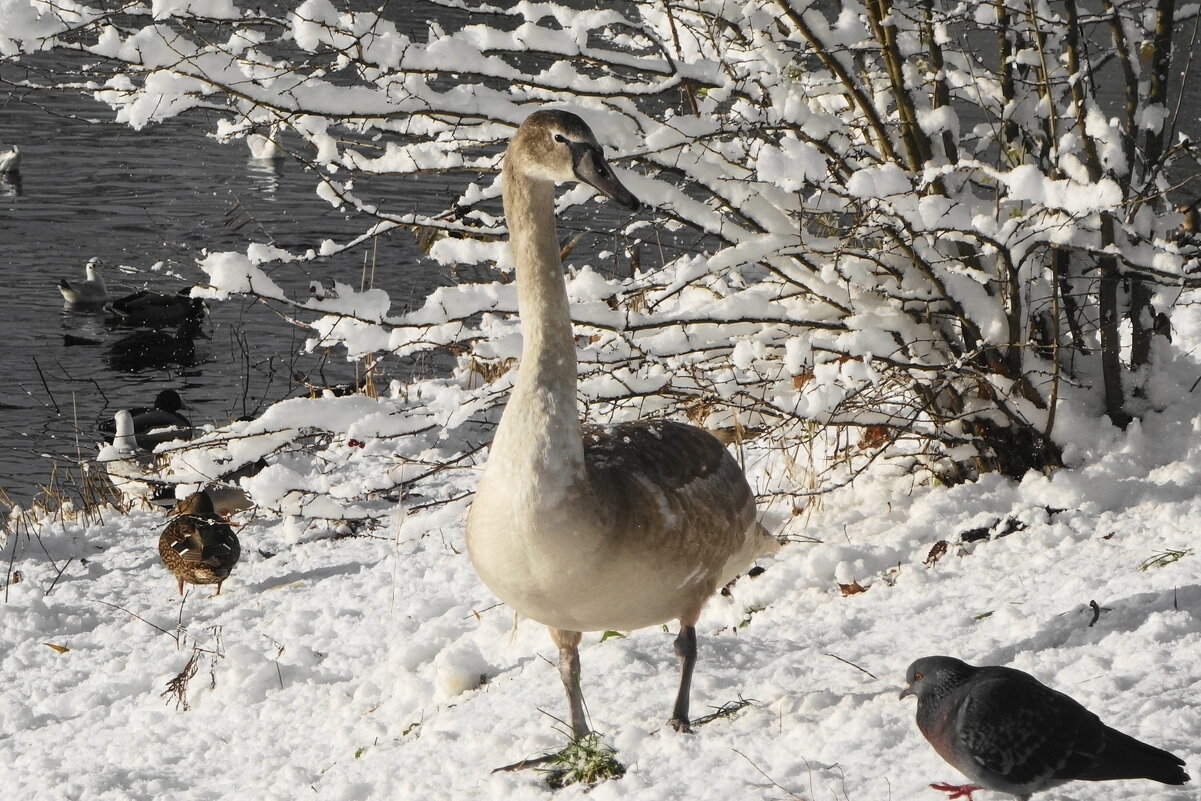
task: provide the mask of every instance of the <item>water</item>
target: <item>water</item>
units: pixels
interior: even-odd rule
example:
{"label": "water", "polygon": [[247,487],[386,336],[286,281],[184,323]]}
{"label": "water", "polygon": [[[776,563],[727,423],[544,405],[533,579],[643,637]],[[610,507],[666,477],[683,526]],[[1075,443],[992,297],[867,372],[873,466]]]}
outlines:
{"label": "water", "polygon": [[[322,239],[346,240],[368,225],[349,220],[314,195],[314,176],[286,158],[270,164],[251,161],[245,143],[221,144],[206,136],[214,121],[192,116],[137,132],[111,123],[109,110],[87,98],[62,94],[19,99],[0,94],[0,145],[20,144],[23,154],[19,181],[0,181],[0,392],[0,487],[18,501],[28,501],[53,472],[95,455],[96,423],[118,409],[151,404],[160,389],[179,389],[195,425],[254,413],[266,404],[306,392],[292,373],[310,374],[317,383],[347,382],[355,373],[342,354],[302,354],[305,332],[287,324],[264,305],[244,300],[210,304],[209,341],[199,341],[201,363],[190,367],[125,373],[108,366],[107,347],[130,331],[110,329],[103,313],[66,310],[56,284],[60,279],[83,280],[85,262],[96,256],[108,266],[105,276],[111,297],[145,287],[172,292],[206,276],[194,264],[203,251],[244,250],[249,241],[272,241],[295,252],[317,247]],[[364,260],[375,259],[374,284],[390,292],[394,314],[449,280],[442,269],[423,259],[409,234],[400,231],[318,265],[283,265],[270,274],[292,297],[307,297],[310,272],[359,287]],[[373,187],[384,208],[410,209],[415,200],[436,202],[449,191],[435,179],[419,186],[378,180]],[[420,365],[387,363],[384,378],[407,378]],[[98,344],[65,345],[65,334]],[[113,265],[127,265],[135,271],[122,274]]]}

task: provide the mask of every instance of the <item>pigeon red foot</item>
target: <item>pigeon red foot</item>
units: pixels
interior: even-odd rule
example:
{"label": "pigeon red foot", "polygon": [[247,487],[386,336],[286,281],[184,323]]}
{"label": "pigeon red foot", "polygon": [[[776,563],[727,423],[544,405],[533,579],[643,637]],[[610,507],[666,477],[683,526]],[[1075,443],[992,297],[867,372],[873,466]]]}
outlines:
{"label": "pigeon red foot", "polygon": [[943,782],[944,783],[931,783],[928,787],[948,794],[948,801],[953,801],[960,798],[965,798],[969,801],[974,801],[972,796],[973,792],[984,789],[981,786],[973,784],[955,785]]}

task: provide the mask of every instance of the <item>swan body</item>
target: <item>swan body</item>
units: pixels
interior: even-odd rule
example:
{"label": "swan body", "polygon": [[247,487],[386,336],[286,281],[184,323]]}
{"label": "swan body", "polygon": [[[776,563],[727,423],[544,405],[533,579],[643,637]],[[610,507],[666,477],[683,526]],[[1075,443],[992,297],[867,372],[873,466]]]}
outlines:
{"label": "swan body", "polygon": [[701,429],[670,421],[635,421],[607,428],[581,426],[576,401],[577,366],[571,320],[555,227],[555,184],[582,180],[629,209],[639,208],[638,200],[614,177],[592,132],[578,116],[562,111],[538,111],[528,117],[515,134],[503,162],[503,198],[516,274],[523,343],[518,375],[494,438],[467,522],[468,552],[481,579],[498,597],[520,613],[548,626],[560,652],[560,670],[570,705],[573,731],[578,738],[588,732],[580,689],[578,646],[583,631],[634,629],[678,619],[682,628],[675,648],[682,661],[681,683],[670,723],[687,731],[690,681],[696,658],[695,624],[709,595],[779,545],[757,524],[753,494],[738,463],[717,439]]}
{"label": "swan body", "polygon": [[64,279],[60,280],[58,287],[66,303],[70,305],[97,305],[105,303],[108,299],[107,289],[100,271],[100,264],[98,259],[94,258],[89,260],[85,266],[86,279],[81,282],[72,283]]}
{"label": "swan body", "polygon": [[15,173],[19,170],[19,166],[21,155],[19,147],[15,145],[9,149],[4,151],[0,151],[0,174]]}

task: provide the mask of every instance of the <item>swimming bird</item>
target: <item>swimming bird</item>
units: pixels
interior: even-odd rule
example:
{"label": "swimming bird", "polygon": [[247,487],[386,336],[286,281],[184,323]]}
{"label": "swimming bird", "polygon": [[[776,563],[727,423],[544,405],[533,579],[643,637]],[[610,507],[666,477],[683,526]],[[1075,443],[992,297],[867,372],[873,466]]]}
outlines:
{"label": "swimming bird", "polygon": [[8,149],[0,152],[0,174],[13,173],[18,172],[21,155],[19,147],[15,145]]}
{"label": "swimming bird", "polygon": [[105,471],[114,487],[127,505],[148,505],[163,492],[163,486],[158,480],[157,460],[153,454],[137,445],[132,416],[126,409],[115,413],[115,433],[111,443],[100,448],[96,461]]}
{"label": "swimming bird", "polygon": [[[139,407],[127,410],[131,415],[137,444],[144,449],[150,451],[163,442],[179,440],[190,440],[194,434],[192,423],[179,411],[185,407],[178,392],[172,389],[166,389],[157,394],[153,407]],[[98,427],[110,442],[116,430],[115,423],[104,421]]]}
{"label": "swimming bird", "polygon": [[675,650],[681,662],[681,679],[669,723],[678,730],[688,730],[690,683],[696,660],[696,623],[707,598],[777,544],[757,523],[754,496],[738,463],[713,435],[692,426],[664,420],[627,422],[610,428],[581,427],[576,399],[577,365],[570,312],[555,225],[555,185],[581,180],[632,211],[641,205],[612,172],[593,133],[579,116],[563,111],[545,110],[532,113],[517,130],[503,159],[503,203],[514,261],[523,344],[517,377],[494,438],[467,522],[467,546],[474,566],[487,588],[519,613],[548,626],[559,651],[559,669],[568,699],[573,735],[578,738],[588,733],[581,690],[578,645],[584,631],[636,629],[679,619]]}
{"label": "swimming bird", "polygon": [[278,142],[284,126],[282,122],[277,121],[272,123],[265,134],[255,132],[246,136],[246,142],[253,160],[266,161],[278,158],[284,155]]}
{"label": "swimming bird", "polygon": [[167,294],[146,290],[142,290],[129,294],[105,304],[104,309],[120,325],[135,327],[164,328],[177,326],[190,316],[202,320],[208,308],[201,298],[191,298],[186,294],[191,289],[185,289],[176,294]]}
{"label": "swimming bird", "polygon": [[110,364],[114,369],[129,371],[151,368],[161,368],[172,364],[188,366],[196,363],[195,338],[203,335],[201,331],[202,320],[188,316],[179,326],[174,334],[154,330],[136,332],[115,342],[109,347],[108,356]]}
{"label": "swimming bird", "polygon": [[101,265],[99,259],[91,258],[85,266],[86,279],[82,282],[72,283],[65,279],[60,280],[58,287],[66,303],[72,305],[99,305],[105,303],[109,296],[101,272]]}
{"label": "swimming bird", "polygon": [[171,512],[171,518],[159,539],[159,552],[162,562],[177,580],[179,593],[183,595],[183,584],[217,584],[215,595],[220,595],[223,582],[227,579],[240,556],[240,543],[232,528],[218,517],[207,493],[200,491],[177,503]]}
{"label": "swimming bird", "polygon": [[915,661],[908,670],[902,697],[917,696],[917,726],[941,756],[975,783],[966,785],[937,784],[930,787],[949,793],[951,798],[970,797],[975,790],[986,789],[1007,793],[1023,801],[1033,794],[1074,780],[1095,781],[1144,778],[1175,786],[1189,781],[1181,759],[1109,727],[1094,714],[1068,696],[1050,688],[1023,671],[999,666],[974,667],[949,656],[930,656]]}

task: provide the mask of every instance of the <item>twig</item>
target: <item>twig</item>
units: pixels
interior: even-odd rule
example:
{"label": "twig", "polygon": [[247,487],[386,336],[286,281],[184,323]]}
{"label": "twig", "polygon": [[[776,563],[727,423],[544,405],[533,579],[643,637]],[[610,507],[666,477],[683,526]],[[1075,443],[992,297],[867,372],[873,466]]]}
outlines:
{"label": "twig", "polygon": [[61,411],[48,385],[41,367],[36,357],[31,357],[37,371],[38,375],[50,401],[54,408],[56,413],[61,416]]}
{"label": "twig", "polygon": [[160,626],[118,605],[99,599],[93,599],[95,603],[100,603],[123,612],[143,622],[164,634],[170,637],[178,644],[180,639],[180,633],[168,631]]}
{"label": "twig", "polygon": [[8,568],[5,579],[5,602],[7,605],[9,598],[9,590],[12,582],[13,566],[15,562],[15,555],[18,538],[19,539],[17,530],[15,529],[9,534],[13,541],[9,559]]}
{"label": "twig", "polygon": [[792,798],[804,801],[803,797],[799,795],[780,784],[761,768],[743,752],[735,748],[733,751],[745,760],[761,775],[773,786],[786,793]]}
{"label": "twig", "polygon": [[60,578],[71,563],[75,557],[70,557],[58,571],[54,580],[44,593],[44,597],[46,597],[52,592]]}
{"label": "twig", "polygon": [[869,671],[858,665],[834,654],[830,653],[825,653],[824,655],[835,659],[859,670],[873,679],[878,680],[878,677],[873,674]]}

